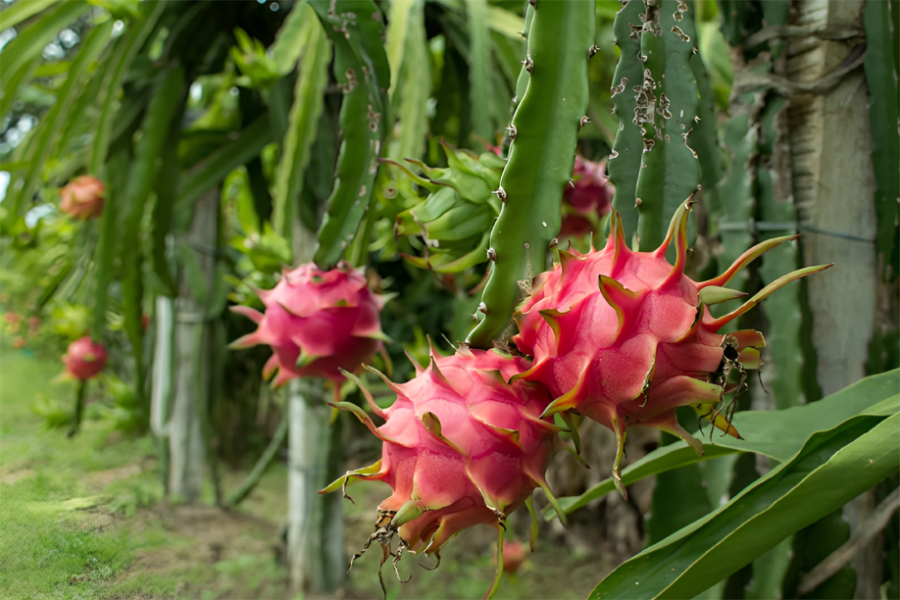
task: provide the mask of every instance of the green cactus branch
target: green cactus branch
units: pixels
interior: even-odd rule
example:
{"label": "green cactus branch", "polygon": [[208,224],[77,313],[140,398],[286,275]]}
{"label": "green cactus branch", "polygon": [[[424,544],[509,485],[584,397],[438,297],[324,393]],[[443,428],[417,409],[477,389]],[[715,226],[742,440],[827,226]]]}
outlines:
{"label": "green cactus branch", "polygon": [[698,90],[690,65],[690,60],[697,42],[692,12],[684,0],[648,0],[644,17],[640,44],[643,78],[635,109],[635,120],[643,131],[643,154],[635,195],[639,216],[638,232],[640,250],[645,251],[656,249],[665,237],[669,221],[682,202],[696,190],[700,182],[700,166],[695,152],[688,144],[688,136],[694,128],[698,102]]}
{"label": "green cactus branch", "polygon": [[642,0],[631,0],[617,13],[614,24],[614,31],[621,54],[612,82],[612,101],[620,123],[613,149],[608,161],[609,178],[616,188],[613,203],[615,210],[619,211],[626,240],[630,242],[637,230],[638,214],[635,204],[635,189],[640,168],[643,146],[643,135],[635,120],[636,95],[635,88],[639,89],[643,80],[643,67],[640,60],[640,38],[641,18],[644,8]]}
{"label": "green cactus branch", "polygon": [[335,187],[328,201],[327,211],[320,228],[314,260],[321,268],[329,268],[340,260],[349,246],[369,205],[378,164],[378,158],[386,127],[390,120],[387,92],[390,82],[390,68],[381,38],[383,23],[381,12],[372,0],[311,0],[310,4],[316,12],[335,49],[334,73],[344,92],[340,121],[343,138],[338,158]]}
{"label": "green cactus branch", "polygon": [[527,87],[519,100],[510,130],[512,141],[497,193],[504,205],[491,233],[489,256],[493,262],[491,274],[484,290],[480,312],[485,315],[466,341],[473,346],[486,347],[503,334],[517,302],[530,285],[531,279],[545,269],[547,253],[560,228],[562,193],[571,176],[577,135],[588,105],[587,67],[594,36],[594,1],[551,2],[543,0],[537,2],[528,34],[528,51],[522,74],[527,77]]}

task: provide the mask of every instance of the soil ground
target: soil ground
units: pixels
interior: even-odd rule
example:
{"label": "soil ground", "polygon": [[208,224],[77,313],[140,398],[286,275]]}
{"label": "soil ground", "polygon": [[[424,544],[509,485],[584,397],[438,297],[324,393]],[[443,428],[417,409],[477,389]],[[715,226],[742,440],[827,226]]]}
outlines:
{"label": "soil ground", "polygon": [[[88,420],[79,434],[70,440],[63,429],[48,429],[34,406],[53,402],[65,407],[74,397],[73,385],[51,381],[62,370],[58,359],[13,349],[5,339],[0,350],[0,598],[142,599],[170,598],[199,599],[276,599],[304,597],[290,594],[280,532],[286,510],[286,471],[283,464],[274,464],[248,499],[236,510],[226,511],[212,505],[212,489],[206,491],[204,503],[192,506],[171,504],[163,498],[154,442],[148,437],[131,438],[114,431],[108,420]],[[480,598],[489,587],[494,575],[494,530],[486,527],[464,532],[446,547],[440,567],[430,572],[415,565],[432,566],[431,558],[405,556],[400,568],[402,576],[414,575],[409,583],[400,585],[388,564],[384,570],[388,598]],[[574,551],[545,535],[516,577],[505,577],[497,598],[584,598],[613,565],[612,558],[597,551]],[[360,548],[372,530],[372,512],[387,488],[359,485],[353,494],[359,508],[345,503],[345,540],[348,556]],[[337,598],[381,598],[377,572],[380,551],[374,550],[358,560]],[[225,490],[237,489],[247,472],[237,470],[222,475]]]}

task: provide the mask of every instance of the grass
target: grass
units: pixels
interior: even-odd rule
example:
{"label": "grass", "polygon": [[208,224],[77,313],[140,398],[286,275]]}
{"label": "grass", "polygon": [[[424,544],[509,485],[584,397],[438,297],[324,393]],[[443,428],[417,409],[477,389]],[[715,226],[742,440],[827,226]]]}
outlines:
{"label": "grass", "polygon": [[[276,462],[238,511],[223,511],[211,505],[212,490],[205,491],[206,505],[173,505],[164,500],[153,441],[148,437],[128,437],[114,431],[111,420],[87,420],[76,438],[67,439],[65,429],[48,429],[34,406],[69,406],[74,398],[74,385],[52,381],[62,368],[55,355],[43,357],[12,349],[7,340],[0,340],[0,587],[0,598],[133,599],[289,598],[283,548],[277,535],[286,511],[286,467]],[[433,567],[432,558],[405,555],[399,569],[404,578],[413,575],[410,582],[401,586],[389,564],[383,567],[388,599],[481,598],[494,578],[495,530],[482,525],[466,532],[445,547],[440,568],[430,572],[417,566]],[[496,598],[583,598],[612,566],[611,560],[596,553],[579,555],[553,540],[546,524],[536,553],[528,558],[517,578],[505,578]],[[388,489],[381,484],[354,487],[355,505],[344,503],[346,556],[358,551],[373,529],[374,509]],[[374,548],[357,562],[338,598],[381,598],[377,575],[381,550]],[[507,525],[510,536],[526,540],[530,519],[516,513]],[[246,473],[239,471],[223,474],[225,492],[238,488]]]}
{"label": "grass", "polygon": [[[0,562],[0,598],[161,598],[284,597],[285,573],[270,548],[277,526],[239,513],[227,513],[211,507],[173,507],[163,502],[153,443],[149,437],[127,438],[115,433],[104,421],[87,421],[75,439],[66,438],[65,430],[45,428],[45,420],[32,410],[37,402],[67,403],[75,397],[72,383],[52,383],[62,366],[54,359],[14,350],[5,341],[0,347]],[[278,468],[273,470],[254,499],[256,507],[265,505],[266,486],[276,482]]]}

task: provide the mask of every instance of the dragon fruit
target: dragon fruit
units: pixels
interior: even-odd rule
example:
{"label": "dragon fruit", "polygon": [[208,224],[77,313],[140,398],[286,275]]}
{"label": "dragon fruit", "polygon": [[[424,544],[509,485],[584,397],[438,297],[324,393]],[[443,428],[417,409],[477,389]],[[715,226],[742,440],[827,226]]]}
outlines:
{"label": "dragon fruit", "polygon": [[380,328],[380,312],[388,298],[370,292],[363,270],[355,270],[345,262],[328,271],[321,270],[312,262],[285,272],[273,290],[254,290],[265,306],[265,314],[247,306],[233,306],[230,310],[248,317],[260,326],[257,330],[232,342],[231,348],[245,348],[260,344],[270,345],[274,353],[264,367],[263,376],[267,379],[277,372],[272,386],[278,387],[295,377],[322,377],[335,383],[335,394],[343,378],[341,369],[357,371],[361,364],[369,362],[377,351],[383,350],[382,340],[388,340]]}
{"label": "dragon fruit", "polygon": [[86,220],[100,216],[104,208],[105,185],[98,179],[91,176],[79,176],[70,182],[58,192],[61,198],[60,210],[79,220]]}
{"label": "dragon fruit", "polygon": [[493,524],[502,534],[504,518],[524,502],[530,504],[531,491],[541,486],[551,498],[544,476],[551,455],[557,448],[557,428],[550,419],[540,417],[552,399],[543,385],[519,380],[508,385],[507,380],[528,366],[528,361],[520,357],[505,356],[495,351],[470,350],[463,345],[454,356],[443,357],[433,351],[428,369],[417,368],[417,376],[401,386],[384,379],[397,394],[396,403],[384,410],[380,409],[360,384],[374,413],[386,421],[377,429],[365,411],[353,404],[340,403],[338,407],[353,411],[383,443],[382,459],[369,467],[349,472],[322,492],[334,491],[356,481],[382,481],[392,486],[393,494],[379,505],[376,529],[363,550],[376,540],[384,547],[386,559],[395,533],[401,538],[394,559],[396,564],[404,550],[436,555],[455,533],[477,524]]}
{"label": "dragon fruit", "polygon": [[608,214],[612,207],[611,203],[614,190],[605,174],[606,162],[594,163],[576,155],[571,186],[566,188],[563,198],[563,215],[559,237],[580,237],[600,230],[600,218]]}
{"label": "dragon fruit", "polygon": [[107,354],[103,345],[95,342],[87,335],[69,344],[66,354],[62,357],[65,367],[65,375],[80,381],[85,381],[98,375],[105,365],[107,360]]}
{"label": "dragon fruit", "polygon": [[515,575],[525,562],[527,554],[524,544],[520,540],[504,541],[502,552],[502,568],[504,573],[511,576]]}
{"label": "dragon fruit", "polygon": [[[729,373],[759,367],[763,336],[753,329],[724,334],[718,331],[785,284],[831,265],[801,269],[772,282],[739,308],[715,319],[706,306],[746,295],[723,287],[738,271],[764,252],[797,236],[772,239],[747,250],[724,274],[705,282],[694,282],[683,274],[686,256],[686,225],[691,203],[690,199],[676,211],[666,239],[655,252],[633,252],[627,247],[618,215],[614,213],[606,248],[585,254],[561,251],[559,264],[535,279],[531,293],[515,316],[520,332],[511,339],[520,351],[535,358],[532,368],[515,377],[546,384],[555,398],[543,416],[574,410],[610,428],[616,435],[619,447],[614,467],[615,482],[622,495],[626,495],[619,473],[627,427],[640,424],[656,427],[680,436],[702,454],[702,444],[678,425],[675,410],[678,406],[690,406],[724,432],[739,437],[723,409]],[[676,255],[674,266],[666,260],[667,249],[674,240]]]}

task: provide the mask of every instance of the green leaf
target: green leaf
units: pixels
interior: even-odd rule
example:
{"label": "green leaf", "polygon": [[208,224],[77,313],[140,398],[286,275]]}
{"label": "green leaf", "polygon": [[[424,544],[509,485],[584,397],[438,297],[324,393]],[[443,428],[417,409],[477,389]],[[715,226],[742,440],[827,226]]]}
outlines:
{"label": "green leaf", "polygon": [[104,178],[103,165],[106,158],[112,129],[113,119],[117,112],[114,107],[118,92],[125,75],[138,52],[155,26],[165,7],[165,3],[142,3],[142,18],[131,23],[128,29],[116,45],[113,55],[113,63],[108,72],[101,91],[102,105],[92,144],[89,171],[98,178]]}
{"label": "green leaf", "polygon": [[[10,189],[17,190],[5,203],[11,205],[7,214],[9,224],[19,217],[26,200],[30,198],[37,186],[40,172],[53,147],[52,141],[59,131],[81,90],[81,84],[90,64],[95,60],[108,40],[112,29],[111,20],[90,30],[85,37],[66,78],[58,92],[56,101],[38,125],[37,130],[29,140],[25,153],[30,165],[16,187],[10,185]],[[62,10],[65,5],[61,5],[53,14]],[[7,56],[5,51],[0,58]],[[7,71],[4,64],[3,72]],[[4,82],[0,87],[6,87]]]}
{"label": "green leaf", "polygon": [[900,162],[900,136],[895,126],[898,122],[898,68],[895,52],[900,40],[900,32],[893,30],[890,2],[866,2],[863,16],[867,43],[864,67],[870,92],[870,106],[869,110],[873,137],[872,153],[877,185],[875,196],[877,223],[876,247],[882,256],[886,275],[890,257],[894,256],[899,250],[893,246],[897,233],[898,199],[900,195],[900,179],[897,172],[897,166]]}
{"label": "green leaf", "polygon": [[487,25],[491,30],[517,41],[521,41],[524,30],[524,19],[513,13],[498,6],[488,6]]}
{"label": "green leaf", "polygon": [[[33,77],[37,71],[43,57],[39,55],[33,57],[28,61],[21,63],[17,69],[8,71],[8,75],[7,82],[4,84],[7,91],[0,91],[0,119],[5,118],[11,109],[14,102],[17,96],[16,92],[23,83]],[[72,65],[67,65],[67,69]]]}
{"label": "green leaf", "polygon": [[857,416],[832,429],[813,434],[799,452],[747,488],[730,502],[707,517],[681,530],[620,566],[594,589],[589,598],[691,598],[773,548],[784,538],[828,514],[897,471],[900,466],[900,439],[896,434],[900,421],[900,412],[889,417]]}
{"label": "green leaf", "polygon": [[310,150],[316,137],[318,124],[323,109],[323,95],[328,79],[327,67],[330,60],[329,41],[315,13],[309,5],[302,5],[295,10],[305,12],[302,31],[298,33],[303,41],[302,56],[289,118],[288,130],[283,143],[281,157],[275,173],[273,208],[273,226],[278,233],[290,241],[293,228],[293,218],[304,184],[304,174],[310,158]]}
{"label": "green leaf", "polygon": [[[733,423],[744,439],[740,440],[726,436],[705,438],[705,455],[699,457],[685,442],[681,441],[659,448],[623,470],[622,479],[626,486],[646,477],[687,465],[739,452],[752,452],[765,455],[779,461],[784,461],[797,452],[807,438],[815,432],[832,428],[849,419],[859,415],[887,416],[898,410],[900,399],[895,395],[900,374],[900,369],[868,377],[832,395],[813,403],[777,411],[745,411],[735,414]],[[608,478],[576,497],[565,497],[558,499],[567,515],[615,489],[613,479]],[[552,510],[547,510],[544,517],[552,518]]]}
{"label": "green leaf", "polygon": [[[90,9],[89,3],[72,0],[61,4],[53,10],[48,12],[22,31],[4,47],[0,56],[4,68],[0,70],[0,97],[3,106],[10,105],[17,90],[10,86],[11,79],[22,65],[40,56],[47,44],[65,27]],[[21,5],[40,4],[29,2],[20,2]],[[4,16],[13,8],[2,11]],[[6,28],[5,24],[1,28]]]}
{"label": "green leaf", "polygon": [[470,46],[469,61],[470,98],[474,132],[483,139],[492,142],[494,130],[491,120],[490,111],[491,96],[490,92],[491,64],[489,49],[490,42],[488,24],[488,11],[487,0],[470,0],[466,2],[467,22]]}
{"label": "green leaf", "polygon": [[263,114],[244,128],[235,139],[212,154],[188,175],[182,178],[178,195],[178,203],[179,210],[185,207],[191,207],[196,200],[208,190],[222,182],[228,174],[236,168],[246,163],[259,154],[264,146],[272,141],[272,132],[268,117]]}
{"label": "green leaf", "polygon": [[301,55],[306,41],[302,33],[308,25],[307,21],[314,17],[306,8],[305,3],[297,2],[285,20],[276,37],[275,41],[268,51],[278,70],[282,75],[286,75],[292,71]]}
{"label": "green leaf", "polygon": [[14,26],[44,10],[59,0],[27,0],[29,1],[17,2],[10,6],[5,7],[0,14],[0,31]]}
{"label": "green leaf", "polygon": [[[106,193],[106,200],[100,220],[100,231],[95,253],[95,278],[96,286],[94,295],[93,318],[90,331],[91,339],[100,340],[105,329],[107,318],[107,304],[109,287],[113,274],[113,262],[116,254],[117,222],[118,195],[120,191],[118,184],[123,178],[107,182]],[[116,167],[123,170],[127,169],[127,154],[119,153],[111,162]]]}

